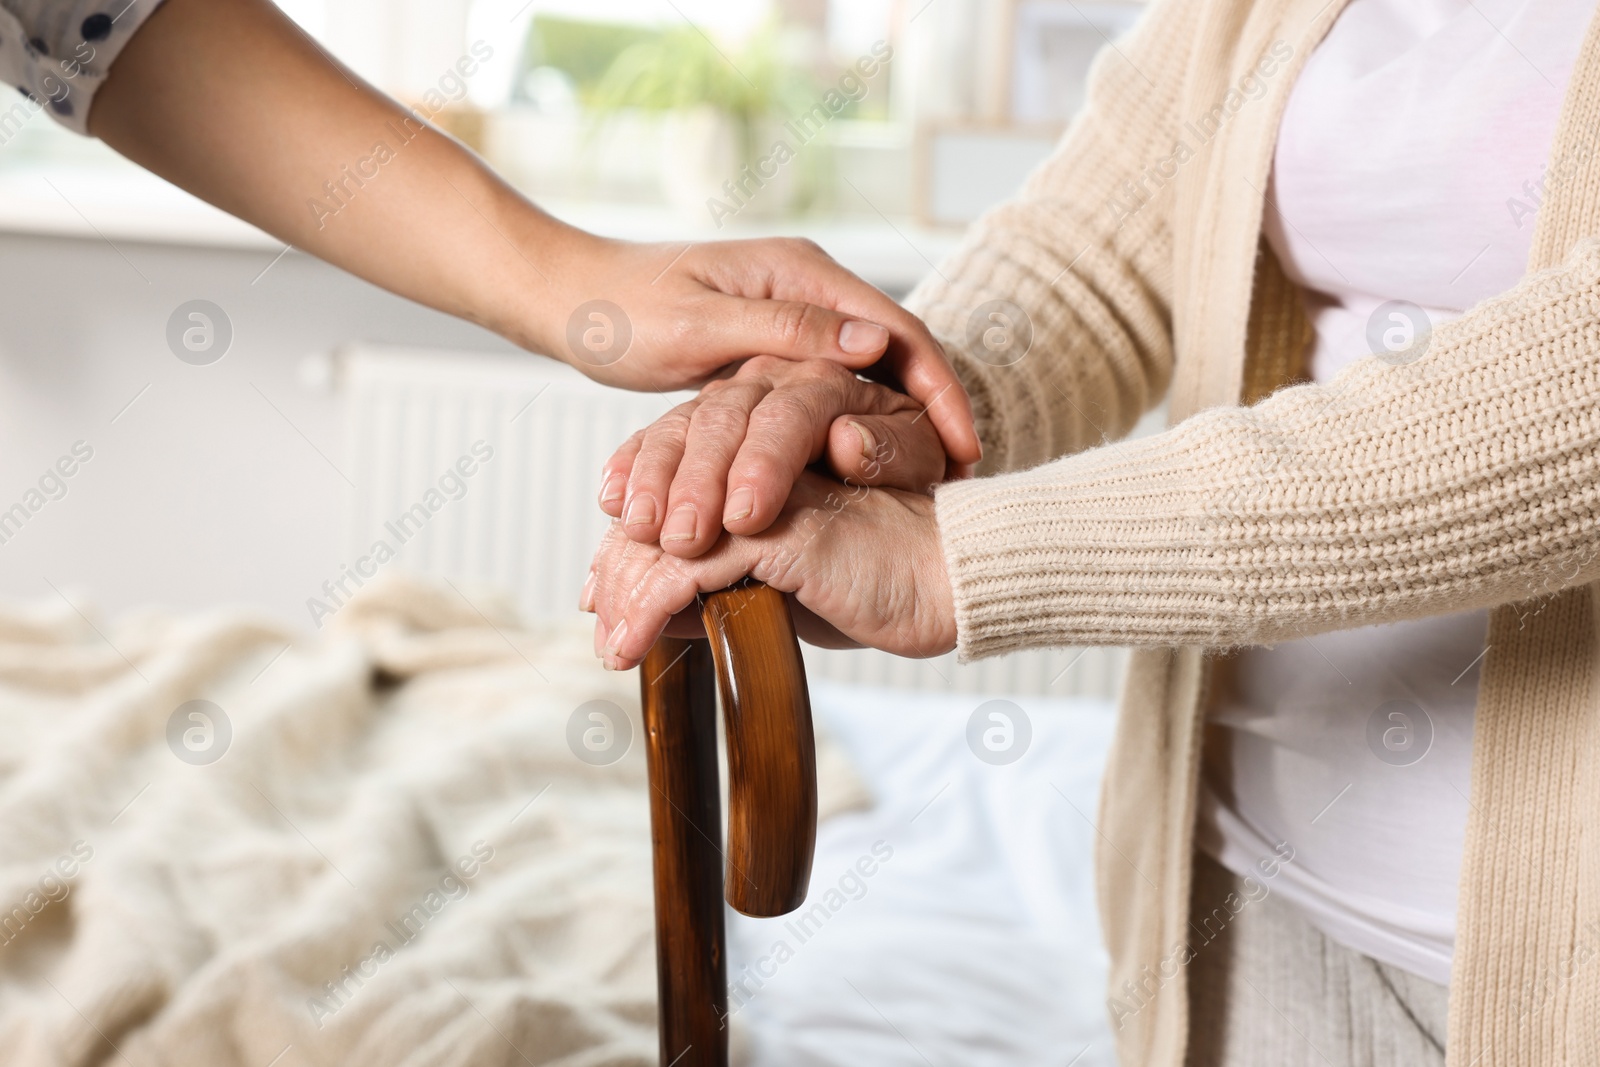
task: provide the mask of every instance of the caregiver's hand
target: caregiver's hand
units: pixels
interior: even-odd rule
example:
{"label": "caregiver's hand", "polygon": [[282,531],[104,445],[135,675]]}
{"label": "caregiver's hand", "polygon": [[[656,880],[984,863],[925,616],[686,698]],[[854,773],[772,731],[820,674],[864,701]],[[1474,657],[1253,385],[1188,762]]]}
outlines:
{"label": "caregiver's hand", "polygon": [[659,542],[669,554],[689,558],[711,549],[724,528],[739,534],[758,534],[775,520],[804,468],[825,456],[833,473],[857,485],[883,486],[924,493],[947,474],[947,456],[922,407],[904,394],[861,379],[838,363],[822,360],[795,362],[759,356],[743,364],[733,376],[709,383],[700,394],[634,435],[609,460],[602,473],[601,507],[621,522],[624,536],[642,543]]}
{"label": "caregiver's hand", "polygon": [[[812,241],[794,238],[658,245],[606,241],[585,235],[554,285],[565,297],[559,323],[550,322],[564,334],[545,346],[594,379],[626,388],[667,390],[700,385],[730,364],[760,354],[793,360],[824,359],[894,383],[926,409],[945,446],[960,463],[974,463],[981,458],[968,399],[936,340],[917,317],[840,265]],[[594,300],[607,300],[625,313],[634,339],[625,354],[616,359],[601,342],[596,353],[587,352],[567,316]],[[603,318],[592,320],[603,343],[609,325]]]}
{"label": "caregiver's hand", "polygon": [[[952,598],[931,497],[892,490],[846,487],[819,474],[803,474],[775,524],[757,536],[726,535],[710,553],[692,560],[667,555],[660,547],[631,541],[615,523],[602,542],[579,606],[597,613],[596,649],[611,670],[636,666],[675,615],[694,605],[700,594],[725,588],[748,575],[784,592],[828,626],[829,633],[805,632],[806,639],[838,644],[838,637],[906,656],[928,657],[945,653],[957,644]],[[682,622],[692,630],[698,623],[686,617]]]}
{"label": "caregiver's hand", "polygon": [[[729,364],[762,352],[792,359],[821,358],[883,374],[923,404],[953,458],[975,463],[979,449],[966,397],[935,340],[918,320],[807,241],[778,239],[690,245],[638,245],[598,238],[550,216],[509,186],[475,154],[367,84],[319,47],[269,0],[166,0],[129,39],[94,98],[87,128],[121,154],[200,197],[293,245],[402,296],[483,325],[522,346],[567,361],[597,380],[634,389],[667,390],[702,383]],[[475,48],[446,73],[469,77],[481,66],[517,61]]]}

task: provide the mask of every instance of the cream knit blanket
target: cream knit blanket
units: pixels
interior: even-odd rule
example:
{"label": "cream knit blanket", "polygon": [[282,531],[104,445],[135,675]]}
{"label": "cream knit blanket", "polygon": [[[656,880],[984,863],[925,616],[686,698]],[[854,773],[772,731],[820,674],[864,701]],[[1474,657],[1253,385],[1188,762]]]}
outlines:
{"label": "cream knit blanket", "polygon": [[[314,641],[246,612],[143,613],[106,626],[65,605],[0,611],[0,1063],[22,1067],[116,1064],[132,1067],[463,1067],[508,1064],[642,1066],[657,1061],[647,789],[635,675],[600,671],[585,628],[525,629],[494,597],[402,579],[371,585]],[[608,764],[575,756],[594,721],[573,711],[596,699],[625,708],[633,736],[626,755]],[[837,749],[818,739],[824,814],[865,803],[864,791]]]}

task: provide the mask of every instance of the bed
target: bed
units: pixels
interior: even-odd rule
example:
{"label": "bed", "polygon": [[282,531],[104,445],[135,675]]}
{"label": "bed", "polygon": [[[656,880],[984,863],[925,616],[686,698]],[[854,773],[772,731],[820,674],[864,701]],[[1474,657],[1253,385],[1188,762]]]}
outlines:
{"label": "bed", "polygon": [[[957,694],[916,694],[821,681],[813,684],[813,706],[818,725],[838,743],[874,796],[872,808],[843,813],[820,826],[810,899],[819,899],[881,841],[894,853],[818,930],[795,934],[792,920],[730,918],[730,983],[770,970],[733,1014],[750,1042],[751,1062],[766,1067],[874,1064],[891,1067],[949,1063],[987,1067],[1042,1064],[1111,1067],[1114,1058],[1104,1012],[1105,962],[1094,907],[1091,861],[1099,777],[1114,718],[1109,702],[1019,696],[1034,733],[1026,755],[1007,767],[976,760],[967,743],[968,720],[984,701]],[[773,945],[783,939],[794,945],[793,958],[776,965]]]}
{"label": "bed", "polygon": [[[569,729],[578,709],[609,701],[640,731],[634,681],[597,670],[581,629],[527,627],[489,593],[399,577],[368,589],[318,641],[242,612],[136,614],[111,623],[61,606],[8,609],[0,619],[0,901],[0,1059],[20,1064],[417,1065],[656,1063],[648,829],[642,746],[633,742],[615,762],[575,760]],[[838,891],[841,904],[795,933],[792,919],[729,919],[735,1062],[753,1064],[1109,1064],[1089,868],[1096,780],[1112,717],[1104,702],[1020,698],[1034,731],[1026,755],[1006,767],[980,762],[967,745],[971,697],[903,693],[823,682],[815,683],[821,815],[810,900]],[[793,957],[772,963],[777,941],[792,941]],[[871,875],[851,878],[864,855],[876,858]]]}
{"label": "bed", "polygon": [[[503,549],[589,505],[587,478],[544,489],[532,517],[508,515],[503,503],[526,472],[509,461],[538,450],[512,436],[492,477],[408,546],[408,555],[337,606],[316,634],[252,610],[138,611],[104,619],[73,589],[44,604],[0,606],[0,935],[0,1061],[27,1065],[465,1067],[520,1064],[623,1067],[658,1063],[648,788],[637,678],[600,671],[584,623],[541,603],[570,604],[589,531],[538,544],[537,567]],[[1099,771],[1110,736],[1112,661],[1070,652],[977,676],[934,664],[946,691],[909,689],[897,663],[860,672],[849,660],[811,660],[820,819],[807,906],[794,916],[760,920],[727,913],[733,1062],[758,1067],[837,1064],[1111,1064],[1090,868]],[[430,470],[485,429],[446,389],[407,378],[413,394],[353,394],[354,465],[391,474],[356,481],[416,495],[397,471]],[[974,714],[996,699],[1027,716],[1032,738],[1015,762],[985,762],[972,742]],[[537,419],[550,384],[509,389],[497,370],[488,386],[495,418],[536,441],[561,429]],[[358,498],[351,508],[353,530],[391,504]],[[564,397],[548,416],[593,420]],[[380,432],[398,418],[405,455]]]}

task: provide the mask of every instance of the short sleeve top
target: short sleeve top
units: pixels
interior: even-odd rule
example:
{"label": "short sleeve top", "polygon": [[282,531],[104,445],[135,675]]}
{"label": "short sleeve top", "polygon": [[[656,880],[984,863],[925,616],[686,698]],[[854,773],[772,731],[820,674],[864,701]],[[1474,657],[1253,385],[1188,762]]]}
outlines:
{"label": "short sleeve top", "polygon": [[87,119],[93,97],[121,50],[162,0],[0,0],[0,82],[14,86],[21,96],[15,101],[0,100],[0,145],[12,137],[20,126],[42,109],[74,132],[87,133]]}

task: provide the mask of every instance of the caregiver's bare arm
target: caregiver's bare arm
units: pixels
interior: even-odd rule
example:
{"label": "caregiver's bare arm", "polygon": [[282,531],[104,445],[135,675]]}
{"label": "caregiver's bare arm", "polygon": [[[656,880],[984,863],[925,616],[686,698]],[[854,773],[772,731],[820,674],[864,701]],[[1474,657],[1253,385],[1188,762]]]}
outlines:
{"label": "caregiver's bare arm", "polygon": [[[417,120],[330,57],[267,0],[166,0],[127,43],[95,97],[88,130],[134,161],[291,244],[404,296],[483,325],[527,348],[564,359],[598,380],[633,388],[668,389],[702,382],[727,364],[755,354],[827,358],[858,368],[877,362],[926,405],[948,450],[959,459],[976,460],[978,448],[964,395],[929,332],[888,297],[846,271],[809,242],[784,240],[656,246],[602,240],[559,222],[519,195],[462,145]],[[630,316],[635,340],[624,358],[603,367],[575,357],[567,341],[568,321],[581,304],[610,299]],[[327,205],[329,181],[347,189],[337,214],[312,209],[314,200]],[[346,176],[359,169],[370,175],[359,187]]]}

